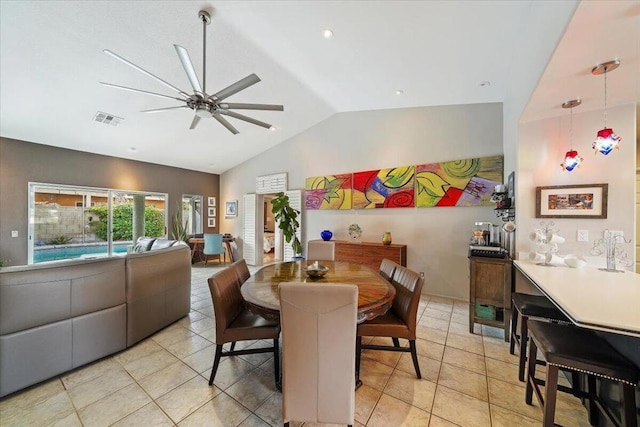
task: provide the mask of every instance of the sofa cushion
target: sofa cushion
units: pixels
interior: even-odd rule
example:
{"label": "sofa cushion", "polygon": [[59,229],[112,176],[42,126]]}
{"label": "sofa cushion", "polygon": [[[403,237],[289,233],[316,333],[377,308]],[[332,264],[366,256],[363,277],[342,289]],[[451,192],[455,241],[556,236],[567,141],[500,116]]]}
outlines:
{"label": "sofa cushion", "polygon": [[151,248],[156,239],[157,238],[139,237],[136,242],[136,244],[134,247],[134,252],[143,252],[151,250]]}
{"label": "sofa cushion", "polygon": [[160,238],[157,238],[153,243],[150,250],[164,249],[173,246],[180,241],[176,240],[172,240]]}

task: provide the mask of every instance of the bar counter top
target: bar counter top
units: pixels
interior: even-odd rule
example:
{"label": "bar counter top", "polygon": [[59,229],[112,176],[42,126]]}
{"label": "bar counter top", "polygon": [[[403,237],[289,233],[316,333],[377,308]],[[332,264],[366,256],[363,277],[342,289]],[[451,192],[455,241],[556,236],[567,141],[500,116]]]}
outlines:
{"label": "bar counter top", "polygon": [[611,272],[603,271],[595,267],[571,268],[567,266],[548,267],[537,265],[532,261],[516,260],[513,265],[519,270],[535,285],[561,310],[578,326],[636,337],[640,337],[640,274],[628,271],[620,272]]}

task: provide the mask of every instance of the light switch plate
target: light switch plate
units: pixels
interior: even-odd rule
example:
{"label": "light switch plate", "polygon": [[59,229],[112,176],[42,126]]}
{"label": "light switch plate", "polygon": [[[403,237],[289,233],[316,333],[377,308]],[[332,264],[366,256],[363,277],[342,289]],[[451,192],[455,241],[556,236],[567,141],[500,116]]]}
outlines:
{"label": "light switch plate", "polygon": [[19,237],[19,233],[18,230],[12,230],[11,233],[11,237],[14,238]]}
{"label": "light switch plate", "polygon": [[589,235],[588,230],[577,230],[577,241],[580,242],[588,242],[589,240]]}

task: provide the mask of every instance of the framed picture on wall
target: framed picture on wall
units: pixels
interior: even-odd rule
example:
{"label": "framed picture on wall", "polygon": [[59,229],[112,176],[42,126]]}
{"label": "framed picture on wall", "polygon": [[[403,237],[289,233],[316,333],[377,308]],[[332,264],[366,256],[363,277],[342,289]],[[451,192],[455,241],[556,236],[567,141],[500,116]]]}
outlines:
{"label": "framed picture on wall", "polygon": [[215,207],[216,205],[216,197],[208,197],[208,206],[211,207]]}
{"label": "framed picture on wall", "polygon": [[208,217],[215,217],[216,215],[216,208],[214,207],[208,207]]}
{"label": "framed picture on wall", "polygon": [[216,219],[214,218],[208,218],[208,227],[210,228],[214,228],[216,225]]}
{"label": "framed picture on wall", "polygon": [[237,215],[237,209],[238,201],[236,200],[234,201],[227,201],[225,207],[225,216],[228,217],[236,217]]}
{"label": "framed picture on wall", "polygon": [[607,206],[608,184],[587,184],[583,185],[568,185],[544,187],[536,187],[536,218],[576,218],[603,219],[607,218]]}

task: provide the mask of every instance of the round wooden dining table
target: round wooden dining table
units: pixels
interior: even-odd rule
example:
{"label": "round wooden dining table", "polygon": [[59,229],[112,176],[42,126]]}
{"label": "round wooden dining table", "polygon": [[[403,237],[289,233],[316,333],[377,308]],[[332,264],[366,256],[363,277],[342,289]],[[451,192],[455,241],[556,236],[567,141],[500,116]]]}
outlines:
{"label": "round wooden dining table", "polygon": [[334,283],[354,284],[358,286],[358,323],[377,317],[387,312],[391,306],[396,291],[394,287],[377,272],[362,264],[334,261],[320,261],[320,265],[330,267],[327,273],[323,278],[314,279],[306,275],[307,261],[297,261],[272,264],[264,267],[251,276],[241,287],[241,293],[252,312],[267,318],[278,319],[280,310],[278,285],[282,282],[325,283],[329,286]]}

